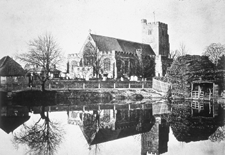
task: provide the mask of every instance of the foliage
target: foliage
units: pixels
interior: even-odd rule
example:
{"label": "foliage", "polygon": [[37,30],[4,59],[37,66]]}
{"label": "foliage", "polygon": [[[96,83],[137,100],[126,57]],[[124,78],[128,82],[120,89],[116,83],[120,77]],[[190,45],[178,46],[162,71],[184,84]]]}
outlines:
{"label": "foliage", "polygon": [[[173,91],[178,92],[176,93],[181,93],[185,96],[189,97],[190,90],[189,85],[190,87],[190,82],[201,79],[204,80],[215,80],[217,75],[215,73],[215,66],[206,56],[190,55],[187,55],[179,57],[172,63],[171,67],[167,70],[167,80],[173,84]],[[218,77],[221,78],[223,77]]]}
{"label": "foliage", "polygon": [[151,79],[151,78],[155,76],[155,63],[154,58],[148,57],[144,57],[143,60],[143,75],[141,75],[145,78]]}
{"label": "foliage", "polygon": [[44,121],[41,121],[41,117],[35,124],[31,125],[24,124],[19,133],[14,133],[13,141],[16,146],[22,145],[26,145],[31,149],[27,152],[34,154],[52,155],[56,153],[59,146],[62,141],[64,133],[63,129],[62,128],[59,123],[51,121],[48,119],[44,119]]}
{"label": "foliage", "polygon": [[213,43],[211,44],[207,47],[206,48],[205,53],[204,51],[203,55],[208,56],[210,61],[212,61],[217,67],[218,63],[218,59],[219,60],[221,56],[225,55],[225,45],[223,45],[219,43]]}
{"label": "foliage", "polygon": [[63,58],[61,50],[58,46],[58,45],[54,40],[52,36],[53,35],[45,34],[47,35],[40,36],[36,39],[30,41],[28,45],[30,47],[29,48],[28,52],[24,53],[22,53],[16,56],[19,60],[26,63],[27,64],[37,68],[41,68],[42,70],[42,74],[37,74],[37,76],[42,83],[42,90],[45,90],[44,84],[49,78],[49,74],[51,70],[52,67],[53,69],[55,65],[59,65],[62,62]]}
{"label": "foliage", "polygon": [[225,70],[225,55],[224,55],[220,57],[218,61],[218,63],[216,67],[217,70]]}
{"label": "foliage", "polygon": [[214,133],[209,137],[209,141],[210,140],[213,142],[220,142],[225,140],[225,126],[221,127],[218,127],[218,128],[215,133]]}
{"label": "foliage", "polygon": [[173,101],[172,105],[172,109],[173,109],[171,114],[169,117],[169,123],[172,129],[174,135],[178,141],[182,141],[186,142],[203,140],[207,140],[209,136],[215,132],[219,125],[218,122],[217,117],[212,118],[196,117],[192,117],[191,112],[190,101],[181,101],[177,100],[179,101]]}

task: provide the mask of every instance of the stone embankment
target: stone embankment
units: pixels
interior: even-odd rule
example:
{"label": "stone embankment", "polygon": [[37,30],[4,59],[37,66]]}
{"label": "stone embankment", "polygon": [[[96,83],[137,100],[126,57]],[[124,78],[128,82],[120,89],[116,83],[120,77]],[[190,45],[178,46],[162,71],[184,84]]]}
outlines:
{"label": "stone embankment", "polygon": [[159,98],[163,98],[163,94],[157,92],[152,89],[84,89],[80,90],[68,90],[54,91],[52,90],[43,92],[39,90],[30,90],[14,92],[8,99],[13,103],[23,105],[28,105],[32,106],[41,105],[46,105],[67,104],[83,104],[87,103],[91,104],[98,103],[108,103],[113,100],[132,100],[139,101],[144,99]]}

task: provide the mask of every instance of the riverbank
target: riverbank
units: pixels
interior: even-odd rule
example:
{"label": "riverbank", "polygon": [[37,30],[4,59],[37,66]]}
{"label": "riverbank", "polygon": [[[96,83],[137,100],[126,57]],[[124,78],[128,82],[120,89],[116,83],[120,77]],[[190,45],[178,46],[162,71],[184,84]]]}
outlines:
{"label": "riverbank", "polygon": [[44,92],[41,91],[36,89],[36,90],[32,89],[32,90],[17,91],[5,93],[6,92],[3,93],[6,97],[8,101],[13,104],[26,105],[34,106],[43,105],[47,105],[68,104],[82,104],[87,103],[91,104],[98,103],[108,103],[113,100],[127,100],[140,101],[144,99],[152,99],[156,100],[164,98],[164,94],[156,91],[150,88],[146,89],[136,89],[138,88],[132,89],[110,89],[107,88],[103,89],[82,89],[70,90],[66,89],[54,90],[48,90]]}

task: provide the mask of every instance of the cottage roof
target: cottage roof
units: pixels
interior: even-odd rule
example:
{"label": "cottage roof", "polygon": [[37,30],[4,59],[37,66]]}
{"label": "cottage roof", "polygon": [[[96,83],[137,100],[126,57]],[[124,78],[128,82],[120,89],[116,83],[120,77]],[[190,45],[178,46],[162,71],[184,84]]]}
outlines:
{"label": "cottage roof", "polygon": [[8,56],[6,56],[1,59],[0,60],[0,76],[21,76],[25,75],[25,71],[24,70],[21,66],[20,64],[19,64],[11,58]]}
{"label": "cottage roof", "polygon": [[150,45],[146,44],[129,41],[124,40],[110,37],[103,36],[92,34],[90,34],[96,44],[96,45],[100,51],[118,51],[125,52],[131,54],[136,54],[137,49],[138,50],[141,50],[143,55],[155,55],[155,54]]}
{"label": "cottage roof", "polygon": [[29,120],[30,116],[1,116],[0,119],[0,128],[6,132],[7,133],[8,133],[12,132],[22,124],[27,121]]}

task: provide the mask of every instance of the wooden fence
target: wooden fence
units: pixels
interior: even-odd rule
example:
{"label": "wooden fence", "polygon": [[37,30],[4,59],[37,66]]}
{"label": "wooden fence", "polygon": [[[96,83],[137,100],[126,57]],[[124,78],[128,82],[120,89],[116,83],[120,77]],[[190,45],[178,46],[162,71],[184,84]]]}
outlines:
{"label": "wooden fence", "polygon": [[[54,90],[61,89],[101,89],[106,88],[110,89],[125,88],[134,88],[132,89],[139,88],[152,88],[152,81],[143,81],[139,82],[131,81],[84,81],[66,80],[50,80],[46,82],[45,87],[47,89],[56,89]],[[32,87],[29,87],[28,84],[22,83],[24,84],[14,83],[11,84],[9,83],[2,85],[0,85],[0,89],[2,89],[8,91],[12,91],[28,89],[41,89],[41,83],[39,82],[35,82]]]}
{"label": "wooden fence", "polygon": [[144,81],[140,82],[130,81],[83,81],[65,80],[60,80],[56,81],[57,80],[53,81],[49,81],[46,88],[53,89],[64,89],[62,88],[69,89],[83,89],[96,88],[94,89],[109,88],[113,89],[122,88],[152,88],[152,81]]}

